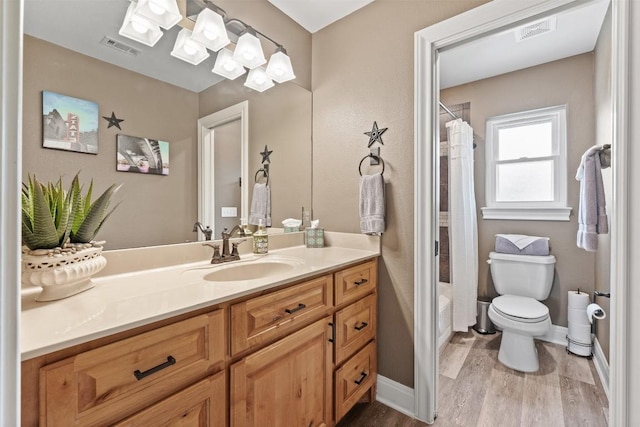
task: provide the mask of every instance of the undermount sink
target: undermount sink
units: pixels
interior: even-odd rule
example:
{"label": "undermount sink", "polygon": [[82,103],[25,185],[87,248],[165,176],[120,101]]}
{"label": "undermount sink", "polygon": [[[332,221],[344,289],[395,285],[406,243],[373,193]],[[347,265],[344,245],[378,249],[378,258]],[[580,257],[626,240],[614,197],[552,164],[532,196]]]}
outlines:
{"label": "undermount sink", "polygon": [[228,264],[220,264],[188,270],[184,273],[191,274],[197,273],[202,280],[213,282],[245,281],[268,278],[288,273],[301,266],[301,260],[285,258],[277,256],[272,258],[263,258],[244,260],[232,262]]}

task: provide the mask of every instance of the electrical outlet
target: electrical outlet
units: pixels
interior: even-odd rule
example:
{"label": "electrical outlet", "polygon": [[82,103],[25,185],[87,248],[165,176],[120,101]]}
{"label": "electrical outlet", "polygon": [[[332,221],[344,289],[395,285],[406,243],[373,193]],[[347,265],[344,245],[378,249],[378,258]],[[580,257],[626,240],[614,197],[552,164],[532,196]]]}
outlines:
{"label": "electrical outlet", "polygon": [[303,222],[309,222],[310,220],[310,211],[303,208]]}

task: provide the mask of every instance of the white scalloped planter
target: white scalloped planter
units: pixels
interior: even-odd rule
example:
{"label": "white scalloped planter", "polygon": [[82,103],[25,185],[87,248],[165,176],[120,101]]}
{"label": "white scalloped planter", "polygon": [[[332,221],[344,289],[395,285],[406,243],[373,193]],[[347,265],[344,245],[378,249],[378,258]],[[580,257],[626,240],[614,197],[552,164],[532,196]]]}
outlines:
{"label": "white scalloped planter", "polygon": [[71,253],[60,253],[45,255],[38,255],[22,254],[22,284],[42,287],[42,292],[35,297],[36,301],[51,301],[66,298],[91,288],[94,286],[91,277],[100,271],[106,266],[107,262],[102,253],[102,247],[91,247]]}

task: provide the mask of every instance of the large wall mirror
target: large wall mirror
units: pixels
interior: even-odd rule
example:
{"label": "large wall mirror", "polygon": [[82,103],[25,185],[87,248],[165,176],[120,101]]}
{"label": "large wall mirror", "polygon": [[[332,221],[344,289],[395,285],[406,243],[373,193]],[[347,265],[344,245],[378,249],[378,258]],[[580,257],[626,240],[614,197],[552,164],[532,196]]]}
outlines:
{"label": "large wall mirror", "polygon": [[[200,236],[192,231],[195,222],[200,220],[198,201],[198,120],[236,104],[247,101],[249,115],[247,149],[243,152],[246,174],[241,181],[250,200],[254,174],[262,165],[261,153],[267,145],[271,153],[270,157],[271,213],[273,227],[279,227],[282,219],[301,216],[301,207],[311,210],[311,91],[287,81],[261,93],[245,88],[240,80],[228,81],[211,73],[215,60],[215,53],[196,67],[170,56],[179,27],[164,31],[161,39],[151,48],[122,37],[118,33],[130,2],[126,0],[63,1],[25,0],[24,21],[23,180],[34,173],[42,182],[62,178],[66,185],[77,172],[87,186],[92,179],[97,192],[116,182],[124,184],[114,200],[122,202],[97,237],[107,241],[107,250],[196,241]],[[43,91],[91,101],[98,105],[98,153],[90,154],[42,147]],[[169,170],[167,176],[117,171],[117,142],[119,134],[168,142]],[[234,201],[222,201],[218,208],[238,205],[237,216],[226,219],[238,224],[244,214],[242,205]],[[119,128],[105,120],[113,114],[120,120]],[[215,184],[213,197],[227,190]],[[226,159],[222,153],[217,159]],[[214,237],[220,237],[217,229]]]}

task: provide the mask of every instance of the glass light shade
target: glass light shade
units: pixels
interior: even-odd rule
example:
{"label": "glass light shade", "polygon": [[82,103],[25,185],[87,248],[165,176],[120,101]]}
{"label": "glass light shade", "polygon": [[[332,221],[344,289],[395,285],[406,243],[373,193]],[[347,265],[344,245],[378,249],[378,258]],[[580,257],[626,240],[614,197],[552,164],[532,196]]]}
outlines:
{"label": "glass light shade", "polygon": [[184,61],[192,64],[196,66],[210,56],[205,47],[196,42],[191,39],[192,32],[184,27],[178,34],[173,50],[171,51],[171,55]]}
{"label": "glass light shade", "polygon": [[259,92],[262,92],[274,86],[272,79],[268,76],[264,68],[260,67],[249,70],[247,78],[244,85]]}
{"label": "glass light shade", "polygon": [[231,80],[235,79],[246,72],[245,68],[241,65],[236,62],[233,58],[233,53],[228,49],[224,48],[218,51],[216,61],[212,72],[219,75]]}
{"label": "glass light shade", "polygon": [[151,47],[155,45],[162,35],[162,31],[158,25],[135,13],[136,3],[131,3],[128,8],[122,25],[119,31],[120,35]]}
{"label": "glass light shade", "polygon": [[135,10],[136,14],[143,17],[165,29],[170,29],[182,19],[176,0],[138,0]]}
{"label": "glass light shade", "polygon": [[195,25],[193,30],[192,39],[196,41],[212,51],[218,51],[222,48],[230,43],[225,25],[222,16],[210,9],[205,8],[198,14]]}
{"label": "glass light shade", "polygon": [[271,56],[268,64],[266,70],[267,75],[276,82],[281,83],[291,80],[295,78],[290,59],[284,50],[278,49],[278,51]]}
{"label": "glass light shade", "polygon": [[253,69],[267,62],[262,49],[259,39],[248,31],[239,37],[233,56],[234,60],[250,69]]}

